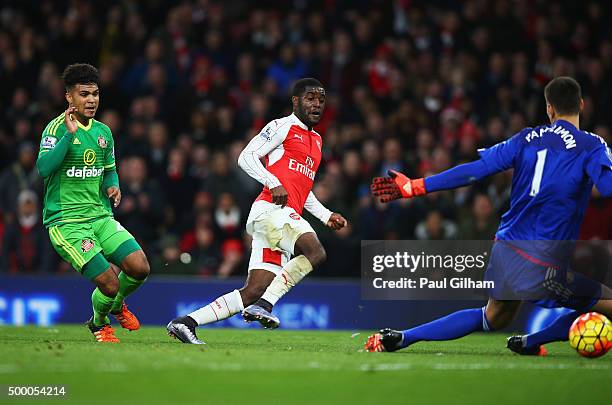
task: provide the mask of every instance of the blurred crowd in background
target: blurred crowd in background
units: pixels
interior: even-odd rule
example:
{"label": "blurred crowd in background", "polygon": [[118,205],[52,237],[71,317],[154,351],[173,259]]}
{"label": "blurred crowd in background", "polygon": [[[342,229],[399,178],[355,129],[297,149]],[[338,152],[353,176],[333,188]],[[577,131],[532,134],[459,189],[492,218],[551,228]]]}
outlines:
{"label": "blurred crowd in background", "polygon": [[[527,0],[414,1],[410,0],[168,1],[21,0],[3,2],[0,12],[0,272],[25,273],[42,271],[72,273],[67,264],[60,262],[41,223],[42,183],[35,167],[41,133],[47,123],[66,108],[61,73],[68,64],[85,61],[100,68],[101,104],[96,118],[109,126],[114,135],[123,200],[114,215],[143,245],[155,274],[188,274],[223,277],[246,274],[250,242],[243,229],[250,205],[262,187],[237,167],[237,157],[244,146],[268,121],[291,113],[289,90],[294,79],[310,76],[320,79],[327,88],[327,108],[317,131],[323,135],[324,156],[313,191],[323,204],[348,218],[350,225],[337,233],[327,229],[317,220],[308,216],[328,252],[328,260],[317,272],[317,276],[359,277],[360,240],[383,239],[492,239],[502,213],[508,208],[512,172],[506,172],[472,186],[450,192],[438,192],[419,199],[383,205],[370,198],[368,186],[373,177],[394,169],[419,178],[477,158],[477,149],[503,141],[522,128],[547,122],[542,88],[553,76],[571,75],[581,82],[585,104],[580,127],[597,133],[610,143],[612,123],[612,47],[610,2]],[[595,190],[581,234],[581,239],[612,239],[612,202],[597,197]]]}

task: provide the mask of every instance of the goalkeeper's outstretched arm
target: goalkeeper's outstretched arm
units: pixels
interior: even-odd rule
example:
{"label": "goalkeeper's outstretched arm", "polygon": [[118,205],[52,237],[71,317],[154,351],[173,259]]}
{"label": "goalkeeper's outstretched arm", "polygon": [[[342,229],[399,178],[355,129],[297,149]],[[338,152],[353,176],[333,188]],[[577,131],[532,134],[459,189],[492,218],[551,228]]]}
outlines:
{"label": "goalkeeper's outstretched arm", "polygon": [[380,202],[387,202],[401,198],[411,198],[431,192],[452,189],[465,186],[473,183],[500,171],[495,168],[491,168],[481,159],[475,161],[459,165],[443,172],[426,178],[410,179],[401,173],[393,171],[389,171],[389,177],[374,177],[371,187],[373,195],[380,197]]}
{"label": "goalkeeper's outstretched arm", "polygon": [[524,132],[530,129],[526,128],[509,139],[486,149],[479,149],[480,159],[475,161],[460,165],[430,177],[412,180],[400,173],[392,171],[388,172],[390,177],[380,177],[374,178],[371,186],[372,194],[380,198],[380,202],[387,202],[401,198],[410,198],[431,192],[451,189],[466,186],[493,174],[506,170],[514,166],[516,156],[518,156],[525,142]]}
{"label": "goalkeeper's outstretched arm", "polygon": [[427,192],[431,192],[457,188],[471,184],[497,172],[489,168],[482,159],[460,165],[438,174],[425,178],[424,182]]}

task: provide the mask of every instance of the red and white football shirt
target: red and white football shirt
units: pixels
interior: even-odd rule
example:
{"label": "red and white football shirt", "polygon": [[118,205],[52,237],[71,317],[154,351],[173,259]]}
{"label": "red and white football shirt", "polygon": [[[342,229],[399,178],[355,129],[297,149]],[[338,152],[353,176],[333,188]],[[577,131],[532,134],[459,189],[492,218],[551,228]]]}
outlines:
{"label": "red and white football shirt", "polygon": [[[272,121],[265,126],[259,134],[250,141],[239,157],[239,165],[251,176],[265,186],[256,201],[262,200],[272,203],[271,189],[281,184],[288,193],[288,205],[300,215],[305,208],[326,224],[332,214],[314,196],[311,191],[316,173],[322,158],[322,137],[316,132],[308,129],[295,115],[291,115]],[[260,161],[261,157],[265,157],[265,168]]]}

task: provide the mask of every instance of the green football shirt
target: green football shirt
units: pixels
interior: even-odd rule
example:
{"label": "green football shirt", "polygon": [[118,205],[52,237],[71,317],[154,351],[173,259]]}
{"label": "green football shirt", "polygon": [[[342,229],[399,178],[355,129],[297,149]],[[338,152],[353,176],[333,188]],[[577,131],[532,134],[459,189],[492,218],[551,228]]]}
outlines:
{"label": "green football shirt", "polygon": [[[78,127],[64,159],[59,169],[44,179],[45,191],[43,213],[43,224],[47,227],[66,223],[85,222],[90,222],[103,217],[112,216],[112,212],[106,192],[102,188],[105,170],[115,170],[114,143],[111,132],[108,126],[92,118],[86,127],[77,121]],[[40,145],[39,156],[45,153],[49,153],[67,132],[64,122],[64,113],[49,123],[43,132]]]}

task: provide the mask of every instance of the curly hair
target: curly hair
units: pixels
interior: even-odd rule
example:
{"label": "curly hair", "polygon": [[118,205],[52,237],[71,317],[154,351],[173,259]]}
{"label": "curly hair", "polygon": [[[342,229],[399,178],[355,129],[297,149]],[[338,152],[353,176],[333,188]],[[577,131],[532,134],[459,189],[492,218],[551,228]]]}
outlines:
{"label": "curly hair", "polygon": [[65,87],[68,90],[78,84],[94,84],[99,85],[99,73],[97,68],[89,64],[81,63],[73,64],[66,67],[62,75],[62,79]]}

